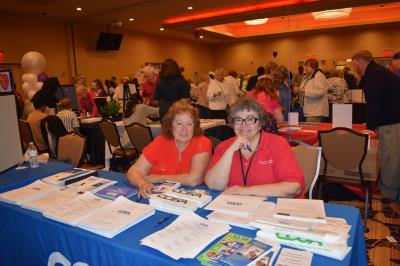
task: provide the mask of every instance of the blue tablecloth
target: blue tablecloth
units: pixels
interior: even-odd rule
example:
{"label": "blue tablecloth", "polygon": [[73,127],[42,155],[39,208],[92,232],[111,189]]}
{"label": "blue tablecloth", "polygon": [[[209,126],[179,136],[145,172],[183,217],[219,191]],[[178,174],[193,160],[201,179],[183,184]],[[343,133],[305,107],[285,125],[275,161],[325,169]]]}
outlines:
{"label": "blue tablecloth", "polygon": [[[172,223],[176,216],[171,217],[159,226],[158,222],[169,214],[157,211],[156,214],[123,232],[111,239],[100,236],[81,229],[62,224],[45,218],[39,213],[27,210],[20,207],[0,202],[0,265],[55,265],[55,262],[62,262],[66,265],[82,262],[92,266],[99,265],[198,265],[198,260],[181,259],[176,261],[160,252],[149,247],[140,245],[140,240],[150,234],[163,228]],[[320,256],[314,255],[312,264],[325,266],[334,265],[367,265],[365,243],[359,212],[356,208],[331,204],[326,204],[326,212],[328,216],[340,217],[345,218],[352,227],[348,245],[353,247],[351,251],[343,261],[339,261]],[[121,174],[117,173],[100,171],[99,176],[123,182],[127,179]],[[53,162],[40,167],[48,168],[49,174],[57,168],[61,171],[67,169],[69,165]],[[32,181],[44,176],[42,169],[32,169],[23,175],[29,176]],[[240,228],[232,227],[231,231],[240,234],[255,237],[255,231]],[[18,184],[13,184],[13,188],[24,185],[28,182],[26,177]],[[203,217],[210,212],[201,209],[196,212]],[[11,177],[7,173],[0,175],[0,180],[5,176]],[[12,186],[3,182],[3,188]],[[218,195],[217,191],[211,191],[213,196]]]}

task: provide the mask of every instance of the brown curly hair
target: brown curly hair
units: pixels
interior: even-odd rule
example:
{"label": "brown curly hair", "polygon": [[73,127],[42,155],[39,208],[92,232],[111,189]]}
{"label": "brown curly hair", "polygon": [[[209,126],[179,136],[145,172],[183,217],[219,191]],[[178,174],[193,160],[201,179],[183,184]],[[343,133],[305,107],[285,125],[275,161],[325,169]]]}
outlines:
{"label": "brown curly hair", "polygon": [[257,100],[252,97],[245,96],[240,98],[239,99],[235,104],[233,104],[230,108],[228,114],[228,120],[231,124],[232,123],[232,119],[235,117],[238,112],[245,111],[253,111],[257,113],[261,128],[265,128],[268,122],[268,118],[266,113],[264,109],[257,101]]}
{"label": "brown curly hair", "polygon": [[255,88],[254,89],[254,95],[257,96],[260,92],[264,92],[272,98],[272,99],[280,101],[279,100],[279,96],[277,92],[276,88],[273,82],[270,78],[261,78],[257,83]]}
{"label": "brown curly hair", "polygon": [[193,120],[194,124],[194,136],[198,136],[202,135],[203,131],[200,127],[200,118],[198,109],[191,105],[188,99],[181,99],[173,104],[168,110],[168,111],[162,120],[161,133],[163,136],[170,139],[173,138],[172,131],[172,123],[175,118],[176,114],[188,113],[190,114]]}

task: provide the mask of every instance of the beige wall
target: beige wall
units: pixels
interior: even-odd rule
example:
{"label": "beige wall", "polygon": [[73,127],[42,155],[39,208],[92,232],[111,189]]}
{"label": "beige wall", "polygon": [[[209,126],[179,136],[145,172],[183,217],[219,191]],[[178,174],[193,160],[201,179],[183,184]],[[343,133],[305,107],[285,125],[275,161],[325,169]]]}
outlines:
{"label": "beige wall", "polygon": [[78,74],[82,73],[86,75],[87,81],[98,77],[102,79],[110,78],[112,75],[116,76],[127,75],[131,76],[140,68],[144,66],[145,62],[162,62],[167,58],[172,58],[176,60],[178,64],[185,67],[184,76],[193,78],[194,72],[204,72],[209,71],[210,66],[214,66],[214,59],[212,53],[212,48],[210,45],[196,42],[140,33],[128,32],[124,32],[121,46],[119,51],[95,51],[97,38],[100,31],[104,31],[104,27],[100,27],[81,25],[74,26]]}
{"label": "beige wall", "polygon": [[[96,43],[100,31],[105,31],[105,27],[97,27],[93,25],[81,24],[73,24],[76,56],[77,72],[85,75],[88,82],[96,78],[104,79],[109,78],[113,75],[118,76],[127,75],[132,76],[146,62],[160,62],[169,57],[174,59],[181,65],[185,67],[184,75],[191,78],[195,72],[208,72],[210,68],[215,68],[212,46],[207,44],[140,33],[124,32],[122,43],[119,51],[95,51]],[[27,17],[5,14],[0,14],[0,49],[6,53],[3,63],[19,63],[23,55],[29,51],[36,51],[41,53],[47,60],[46,73],[50,76],[57,76],[62,84],[70,83],[75,74],[73,56],[71,26],[68,22],[45,18]],[[12,67],[17,87],[21,88],[21,77],[24,72],[20,66],[0,66],[0,69]]]}
{"label": "beige wall", "polygon": [[[367,29],[338,29],[334,31],[329,31],[325,33],[313,33],[293,34],[293,36],[275,37],[267,37],[258,40],[227,44],[220,44],[216,46],[217,53],[216,64],[223,67],[227,70],[235,70],[239,72],[251,73],[255,73],[257,67],[271,60],[287,66],[292,70],[296,70],[299,61],[304,61],[309,54],[315,54],[319,60],[326,60],[326,65],[320,67],[323,69],[328,69],[332,68],[332,60],[351,58],[352,54],[361,49],[368,49],[377,57],[382,56],[382,50],[387,49],[400,50],[400,36],[398,27],[383,25],[381,26],[374,26]],[[271,53],[275,50],[278,51],[278,56],[274,59]]]}

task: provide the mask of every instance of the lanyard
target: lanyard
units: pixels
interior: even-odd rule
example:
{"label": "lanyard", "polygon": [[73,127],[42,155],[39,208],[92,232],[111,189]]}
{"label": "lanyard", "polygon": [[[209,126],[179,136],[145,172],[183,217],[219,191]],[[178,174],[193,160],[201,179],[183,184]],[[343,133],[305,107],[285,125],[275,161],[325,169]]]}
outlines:
{"label": "lanyard", "polygon": [[239,149],[239,155],[241,167],[242,175],[244,186],[247,186],[247,180],[249,172],[250,169],[252,164],[253,158],[258,149],[260,142],[262,133],[260,131],[260,136],[256,147],[253,154],[251,155],[249,165],[245,174],[244,169],[242,155],[241,151]]}

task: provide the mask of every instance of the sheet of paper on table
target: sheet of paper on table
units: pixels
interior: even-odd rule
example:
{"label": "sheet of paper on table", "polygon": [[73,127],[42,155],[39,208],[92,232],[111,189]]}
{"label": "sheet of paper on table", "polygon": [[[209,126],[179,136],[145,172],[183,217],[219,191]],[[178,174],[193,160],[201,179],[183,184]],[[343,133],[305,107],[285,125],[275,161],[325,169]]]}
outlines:
{"label": "sheet of paper on table", "polygon": [[0,194],[0,201],[12,204],[19,205],[23,203],[37,198],[60,188],[57,186],[40,181],[42,180],[38,180],[26,186],[20,188],[5,192]]}
{"label": "sheet of paper on table", "polygon": [[181,258],[194,258],[209,244],[218,237],[226,233],[230,230],[230,226],[223,224],[209,221],[192,212],[183,214],[176,219],[175,221],[165,228],[148,236],[141,240],[141,244],[154,248],[171,257],[177,260]]}
{"label": "sheet of paper on table", "polygon": [[275,212],[274,217],[278,218],[287,219],[292,220],[290,219],[308,222],[317,222],[325,224],[327,223],[326,218],[325,210],[323,200],[295,199],[278,198]]}
{"label": "sheet of paper on table", "polygon": [[205,207],[206,210],[210,210],[217,211],[224,213],[231,214],[244,217],[248,216],[254,213],[260,203],[264,201],[264,197],[233,195],[221,194],[213,200],[210,204]]}
{"label": "sheet of paper on table", "polygon": [[282,249],[275,265],[284,266],[310,266],[312,261],[313,254],[311,252],[307,251],[295,250],[286,248],[282,248]]}
{"label": "sheet of paper on table", "polygon": [[344,127],[352,129],[352,104],[333,104],[332,109],[332,126],[333,128],[338,127]]}
{"label": "sheet of paper on table", "polygon": [[288,125],[292,126],[293,125],[299,125],[299,113],[297,112],[289,112],[288,115]]}

